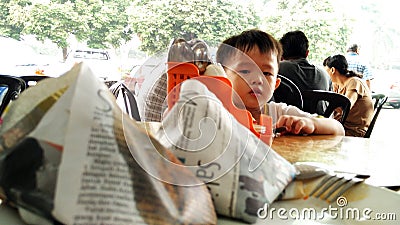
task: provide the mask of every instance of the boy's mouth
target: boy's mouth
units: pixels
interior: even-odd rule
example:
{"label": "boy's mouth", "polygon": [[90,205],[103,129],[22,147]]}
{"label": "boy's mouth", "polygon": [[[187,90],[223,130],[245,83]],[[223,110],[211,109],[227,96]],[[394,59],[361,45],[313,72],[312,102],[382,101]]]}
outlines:
{"label": "boy's mouth", "polygon": [[259,89],[254,89],[249,92],[251,94],[249,95],[260,96],[262,95],[262,91]]}

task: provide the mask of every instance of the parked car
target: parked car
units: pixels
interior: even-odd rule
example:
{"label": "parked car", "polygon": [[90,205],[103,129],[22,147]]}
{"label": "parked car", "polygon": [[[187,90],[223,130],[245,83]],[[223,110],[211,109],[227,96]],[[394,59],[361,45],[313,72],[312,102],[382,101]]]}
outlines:
{"label": "parked car", "polygon": [[0,37],[0,47],[1,51],[0,58],[0,74],[7,75],[21,76],[34,75],[45,75],[54,77],[60,75],[68,69],[63,69],[62,64],[55,59],[55,57],[38,54],[33,48],[23,41],[19,41],[11,38],[5,37]]}
{"label": "parked car", "polygon": [[88,49],[77,49],[73,51],[68,55],[67,60],[67,64],[73,64],[77,63],[82,62],[88,63],[89,66],[92,70],[96,76],[105,81],[117,81],[121,80],[121,75],[118,69],[117,62],[112,58],[107,50],[99,49],[92,49],[86,48]]}
{"label": "parked car", "polygon": [[387,93],[388,98],[385,104],[386,106],[390,106],[396,109],[399,109],[400,107],[400,82],[394,82],[394,83],[390,85],[389,90]]}

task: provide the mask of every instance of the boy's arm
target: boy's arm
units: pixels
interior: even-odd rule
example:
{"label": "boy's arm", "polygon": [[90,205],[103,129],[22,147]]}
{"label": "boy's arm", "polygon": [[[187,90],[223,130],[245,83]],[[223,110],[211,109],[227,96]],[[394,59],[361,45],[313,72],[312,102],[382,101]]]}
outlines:
{"label": "boy's arm", "polygon": [[340,135],[345,135],[344,129],[341,123],[336,120],[331,118],[307,117],[303,117],[287,115],[284,115],[279,118],[277,122],[276,127],[280,127],[282,126],[286,127],[287,132],[297,134],[319,134]]}
{"label": "boy's arm", "polygon": [[321,118],[315,117],[317,118],[311,118],[311,119],[314,123],[315,129],[313,133],[316,134],[324,134],[345,135],[345,132],[342,124],[338,121],[334,119],[330,118]]}

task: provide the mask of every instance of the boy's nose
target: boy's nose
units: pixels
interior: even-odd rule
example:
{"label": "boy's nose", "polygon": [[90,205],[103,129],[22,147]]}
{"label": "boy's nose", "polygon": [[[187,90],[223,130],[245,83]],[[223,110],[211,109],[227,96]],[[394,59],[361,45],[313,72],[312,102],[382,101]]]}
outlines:
{"label": "boy's nose", "polygon": [[251,84],[262,84],[263,82],[263,76],[257,75],[253,75],[252,77]]}

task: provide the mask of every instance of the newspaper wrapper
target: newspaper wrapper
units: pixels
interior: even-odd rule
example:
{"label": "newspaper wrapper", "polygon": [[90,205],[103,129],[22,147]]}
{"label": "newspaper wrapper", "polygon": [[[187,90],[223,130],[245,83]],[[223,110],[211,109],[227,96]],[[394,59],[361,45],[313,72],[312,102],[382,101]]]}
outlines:
{"label": "newspaper wrapper", "polygon": [[234,218],[239,218],[247,222],[255,222],[257,218],[257,211],[266,204],[271,204],[293,178],[295,171],[293,166],[236,120],[222,105],[220,101],[201,82],[194,80],[187,80],[182,83],[179,100],[162,121],[162,128],[157,133],[157,138],[163,145],[172,150],[175,155],[200,179],[206,183],[211,192],[215,208],[218,214]]}
{"label": "newspaper wrapper", "polygon": [[[198,179],[177,160],[175,156],[161,145],[118,108],[114,97],[103,83],[96,78],[85,64],[78,64],[71,71],[59,78],[41,83],[23,93],[10,109],[4,120],[0,133],[0,185],[3,190],[3,197],[23,211],[31,213],[30,217],[20,213],[29,224],[41,224],[57,222],[66,224],[216,224],[216,217],[210,194],[205,185],[197,185],[189,187],[177,185],[183,183],[199,183]],[[32,219],[34,215],[43,220]],[[175,167],[168,167],[172,162]]]}

